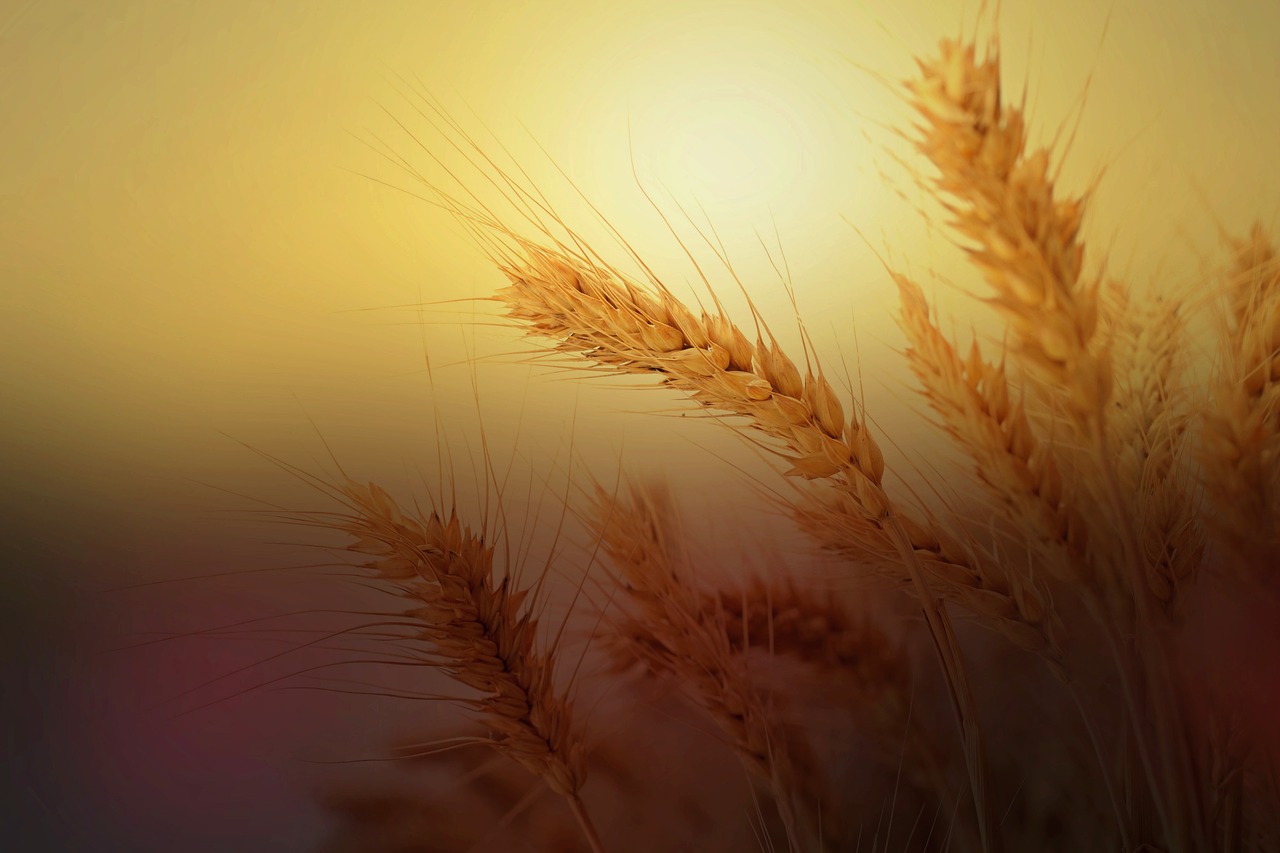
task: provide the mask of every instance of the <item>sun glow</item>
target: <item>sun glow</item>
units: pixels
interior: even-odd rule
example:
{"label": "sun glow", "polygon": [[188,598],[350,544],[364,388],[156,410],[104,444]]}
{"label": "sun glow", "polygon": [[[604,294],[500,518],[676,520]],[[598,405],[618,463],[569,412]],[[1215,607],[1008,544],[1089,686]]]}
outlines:
{"label": "sun glow", "polygon": [[814,155],[812,134],[783,97],[774,93],[749,90],[740,86],[706,86],[694,90],[680,89],[673,92],[648,130],[652,173],[670,185],[685,188],[701,199],[713,203],[765,203],[784,196],[806,180]]}

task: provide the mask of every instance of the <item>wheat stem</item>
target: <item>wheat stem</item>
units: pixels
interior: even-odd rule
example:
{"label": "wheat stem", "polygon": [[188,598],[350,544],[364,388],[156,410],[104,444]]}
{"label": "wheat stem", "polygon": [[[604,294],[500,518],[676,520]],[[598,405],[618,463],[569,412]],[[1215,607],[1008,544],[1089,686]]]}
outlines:
{"label": "wheat stem", "polygon": [[896,517],[889,515],[887,520],[900,555],[909,572],[928,624],[931,637],[942,668],[953,710],[960,729],[982,848],[989,853],[999,850],[1001,846],[995,832],[994,814],[986,780],[985,755],[975,700],[966,674],[961,651],[943,604],[934,594],[928,583],[918,557],[903,527]]}
{"label": "wheat stem", "polygon": [[1068,680],[1067,687],[1085,728],[1095,755],[1108,797],[1115,816],[1123,850],[1127,851],[1134,850],[1133,834],[1127,811],[1122,806],[1106,758],[1097,728],[1092,716],[1087,710],[1081,697],[1079,685],[1073,680]]}
{"label": "wheat stem", "polygon": [[592,853],[606,853],[605,848],[599,837],[584,803],[578,795],[574,794],[568,798],[569,805],[579,825]]}

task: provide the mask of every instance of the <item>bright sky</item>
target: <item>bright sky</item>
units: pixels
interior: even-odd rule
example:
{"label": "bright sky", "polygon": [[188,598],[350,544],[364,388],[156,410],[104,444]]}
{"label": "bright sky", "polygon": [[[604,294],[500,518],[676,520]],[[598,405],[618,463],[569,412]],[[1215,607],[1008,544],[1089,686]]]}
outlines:
{"label": "bright sky", "polygon": [[[379,138],[430,174],[431,163],[392,118],[447,157],[447,146],[398,93],[397,75],[419,79],[495,154],[487,124],[573,223],[593,228],[583,207],[527,131],[623,233],[679,285],[693,270],[637,189],[631,169],[669,217],[708,217],[763,310],[787,316],[789,303],[759,242],[784,251],[812,334],[853,358],[848,326],[856,318],[863,363],[893,371],[892,293],[871,249],[888,252],[917,271],[955,272],[954,255],[914,210],[938,214],[894,159],[920,166],[897,136],[907,117],[891,86],[912,71],[911,55],[972,24],[973,4],[937,2],[376,3],[65,3],[52,0],[5,13],[0,64],[0,274],[5,280],[4,388],[20,414],[5,425],[2,439],[28,482],[60,464],[101,469],[162,473],[196,455],[225,462],[239,452],[212,437],[218,429],[267,445],[304,427],[296,398],[360,458],[418,434],[419,423],[374,438],[363,411],[423,413],[421,376],[404,378],[418,363],[422,338],[404,313],[335,314],[339,311],[489,293],[501,283],[443,215],[354,173],[411,183],[358,139]],[[1215,217],[1232,230],[1275,213],[1274,140],[1280,137],[1280,5],[1242,1],[1219,4],[1108,0],[1073,4],[1002,3],[1008,88],[1015,95],[1029,79],[1029,102],[1040,138],[1078,127],[1063,183],[1075,189],[1108,166],[1090,224],[1097,258],[1106,250],[1120,269],[1186,279],[1216,251]],[[466,359],[455,328],[435,325],[429,337],[437,365]],[[526,376],[499,372],[485,398],[492,405]],[[457,392],[469,397],[469,373],[460,370]]]}

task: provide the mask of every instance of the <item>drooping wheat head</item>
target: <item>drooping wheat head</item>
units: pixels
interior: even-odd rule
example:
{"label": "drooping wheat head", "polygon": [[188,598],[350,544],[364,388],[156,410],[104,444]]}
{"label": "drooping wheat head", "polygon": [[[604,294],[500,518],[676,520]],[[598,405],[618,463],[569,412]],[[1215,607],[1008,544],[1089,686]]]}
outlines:
{"label": "drooping wheat head", "polygon": [[553,654],[535,649],[536,625],[528,590],[513,589],[510,575],[495,579],[492,548],[453,515],[446,519],[434,513],[424,519],[405,514],[381,487],[348,482],[341,490],[355,512],[337,527],[356,539],[347,549],[375,558],[363,565],[378,579],[394,587],[412,606],[405,615],[421,624],[416,637],[429,647],[437,664],[456,681],[478,692],[481,698],[458,700],[481,715],[491,734],[489,745],[524,766],[570,803],[594,851],[601,845],[578,796],[585,779],[584,738],[573,725],[571,700],[555,684]]}

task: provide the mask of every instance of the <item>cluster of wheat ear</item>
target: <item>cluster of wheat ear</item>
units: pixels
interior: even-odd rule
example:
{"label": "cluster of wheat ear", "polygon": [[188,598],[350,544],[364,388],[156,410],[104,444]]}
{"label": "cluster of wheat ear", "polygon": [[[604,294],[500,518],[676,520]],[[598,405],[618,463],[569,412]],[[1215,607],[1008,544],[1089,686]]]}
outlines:
{"label": "cluster of wheat ear", "polygon": [[[1164,292],[1146,299],[1086,256],[1081,231],[1088,198],[1058,191],[1048,150],[1029,150],[1023,109],[1003,99],[995,40],[985,46],[945,40],[903,90],[918,119],[913,137],[931,188],[1008,330],[1004,345],[960,344],[944,332],[923,287],[894,270],[908,362],[940,427],[970,459],[982,511],[948,512],[895,489],[867,412],[838,393],[808,347],[801,360],[788,355],[753,305],[750,326],[735,325],[712,294],[713,310],[689,307],[655,276],[636,280],[606,261],[546,208],[540,197],[475,152],[528,221],[556,224],[524,237],[484,208],[432,187],[505,274],[504,316],[553,354],[581,367],[646,377],[715,414],[715,421],[774,453],[793,486],[780,505],[851,580],[871,578],[905,593],[920,618],[895,626],[859,607],[857,583],[822,589],[782,564],[745,576],[736,552],[694,556],[671,494],[651,482],[595,489],[580,511],[608,568],[594,610],[581,616],[605,672],[667,687],[704,715],[703,738],[738,757],[755,793],[739,809],[761,848],[812,851],[913,849],[1191,851],[1280,850],[1280,807],[1273,711],[1246,682],[1275,672],[1272,654],[1254,669],[1217,665],[1237,650],[1219,634],[1225,621],[1275,618],[1280,560],[1280,263],[1262,227],[1233,243],[1222,286],[1196,304],[1222,303],[1219,360],[1206,387],[1187,380],[1191,302]],[[625,728],[594,744],[575,720],[570,692],[552,676],[563,635],[535,636],[543,583],[517,590],[510,573],[495,573],[490,545],[452,518],[410,516],[375,486],[346,486],[352,550],[374,557],[367,570],[412,603],[404,615],[446,673],[476,693],[468,702],[489,732],[478,739],[524,767],[571,807],[538,824],[506,786],[505,834],[494,849],[648,850],[616,820],[591,822],[586,804],[671,826],[661,849],[696,849],[680,838],[680,817],[622,793],[622,807],[589,797],[588,769],[645,757]],[[480,836],[450,828],[470,814],[419,806],[362,813],[360,792],[349,790],[331,800],[349,830],[333,850],[467,850]],[[375,832],[408,814],[420,832]],[[891,796],[871,795],[865,777],[889,786]],[[1262,622],[1236,636],[1272,637]],[[992,633],[955,629],[958,618]]]}

